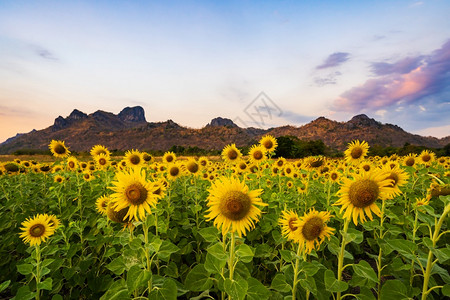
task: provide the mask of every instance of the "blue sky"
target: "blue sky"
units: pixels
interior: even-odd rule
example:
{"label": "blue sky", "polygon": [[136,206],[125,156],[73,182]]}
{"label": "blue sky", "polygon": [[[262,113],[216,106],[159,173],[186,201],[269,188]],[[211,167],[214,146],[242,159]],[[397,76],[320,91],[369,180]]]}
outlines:
{"label": "blue sky", "polygon": [[[409,132],[440,137],[450,135],[450,20],[450,1],[189,1],[0,1],[0,142],[16,134],[50,126],[58,115],[65,117],[75,108],[87,113],[102,110],[117,113],[126,106],[140,105],[145,108],[147,120],[152,122],[170,120],[189,127],[201,128],[213,118],[219,116],[232,119],[239,125],[269,127],[289,124],[299,126],[322,116],[339,121],[345,121],[362,112],[379,121],[398,125]],[[267,99],[258,98],[262,91]]]}

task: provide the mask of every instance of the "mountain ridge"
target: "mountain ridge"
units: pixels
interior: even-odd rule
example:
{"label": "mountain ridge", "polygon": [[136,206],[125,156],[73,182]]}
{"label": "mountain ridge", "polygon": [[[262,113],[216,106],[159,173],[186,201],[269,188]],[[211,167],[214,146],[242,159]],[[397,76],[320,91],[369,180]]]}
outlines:
{"label": "mountain ridge", "polygon": [[125,108],[117,114],[99,110],[88,115],[75,108],[66,119],[59,115],[55,120],[53,125],[41,130],[34,130],[28,133],[17,135],[0,144],[0,154],[8,154],[20,149],[34,149],[45,150],[52,139],[64,140],[71,150],[78,151],[89,151],[93,145],[101,144],[111,149],[124,150],[132,149],[151,150],[168,150],[172,145],[197,147],[210,150],[219,150],[228,144],[234,143],[238,146],[248,146],[256,142],[265,134],[270,134],[276,137],[280,136],[289,135],[305,140],[322,140],[327,146],[339,150],[344,150],[349,142],[357,139],[366,141],[371,145],[401,147],[406,143],[434,148],[441,148],[450,142],[450,136],[439,139],[434,137],[426,137],[406,132],[401,127],[391,124],[384,124],[363,114],[357,115],[345,123],[328,119],[322,116],[306,124],[300,126],[286,125],[268,129],[252,128],[242,128],[238,126],[230,119],[219,117],[212,119],[210,123],[199,129],[194,129],[182,126],[171,120],[163,122],[146,122],[144,108],[138,106]]}

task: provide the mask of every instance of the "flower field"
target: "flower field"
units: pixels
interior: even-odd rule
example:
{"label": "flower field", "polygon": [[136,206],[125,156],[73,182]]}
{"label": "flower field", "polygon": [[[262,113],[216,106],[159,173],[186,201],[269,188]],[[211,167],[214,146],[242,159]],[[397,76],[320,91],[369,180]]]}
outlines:
{"label": "flower field", "polygon": [[244,156],[234,144],[223,149],[221,158],[178,158],[171,151],[157,159],[146,153],[131,149],[120,161],[112,159],[107,148],[97,145],[92,148],[90,161],[82,161],[70,155],[70,151],[63,141],[52,141],[49,147],[56,159],[55,163],[16,160],[0,163],[0,256],[0,299],[258,299],[443,299],[450,296],[450,157],[435,157],[434,152],[424,151],[419,155],[380,157],[367,157],[369,144],[357,141],[350,143],[343,158],[311,157],[295,160],[272,157],[278,142],[267,135]]}

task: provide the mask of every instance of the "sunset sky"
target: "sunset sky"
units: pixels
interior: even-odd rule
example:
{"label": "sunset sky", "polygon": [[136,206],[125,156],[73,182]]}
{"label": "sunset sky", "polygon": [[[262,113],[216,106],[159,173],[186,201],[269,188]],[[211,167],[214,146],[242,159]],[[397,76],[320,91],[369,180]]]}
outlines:
{"label": "sunset sky", "polygon": [[218,116],[232,119],[240,126],[270,127],[288,124],[298,126],[305,124],[320,116],[339,121],[346,121],[356,114],[363,113],[383,123],[397,124],[408,132],[439,137],[450,135],[450,0],[421,1],[100,1],[0,1],[0,142],[16,134],[49,127],[58,116],[67,117],[75,108],[89,114],[99,110],[118,113],[125,107],[140,105],[145,109],[147,121],[156,122],[171,119],[181,125],[199,129]]}

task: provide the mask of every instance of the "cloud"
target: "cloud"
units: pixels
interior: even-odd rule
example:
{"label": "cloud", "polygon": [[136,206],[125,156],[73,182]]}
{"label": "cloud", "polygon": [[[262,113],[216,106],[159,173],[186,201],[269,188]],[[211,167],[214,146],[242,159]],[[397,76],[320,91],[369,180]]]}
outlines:
{"label": "cloud", "polygon": [[350,55],[349,53],[341,52],[336,52],[332,54],[328,56],[328,57],[324,62],[324,63],[316,67],[316,69],[324,69],[338,66],[339,65],[340,65],[348,60]]}
{"label": "cloud", "polygon": [[59,60],[55,55],[54,53],[53,53],[49,50],[39,46],[34,46],[33,49],[35,53],[35,54],[44,59],[54,61],[59,61]]}
{"label": "cloud", "polygon": [[370,79],[360,86],[355,87],[341,94],[339,98],[335,100],[332,106],[332,110],[352,112],[369,111],[374,111],[397,105],[410,105],[430,97],[436,102],[441,101],[438,93],[444,93],[450,82],[450,39],[439,49],[426,56],[418,56],[414,58],[406,58],[392,64],[372,64],[372,69],[375,74],[380,76],[376,78]]}
{"label": "cloud", "polygon": [[323,77],[315,77],[314,80],[315,85],[320,87],[331,84],[336,84],[337,82],[337,77],[342,75],[342,73],[338,71],[336,71],[336,72],[328,74],[327,76]]}

